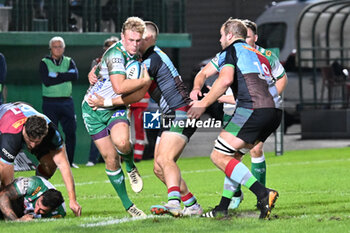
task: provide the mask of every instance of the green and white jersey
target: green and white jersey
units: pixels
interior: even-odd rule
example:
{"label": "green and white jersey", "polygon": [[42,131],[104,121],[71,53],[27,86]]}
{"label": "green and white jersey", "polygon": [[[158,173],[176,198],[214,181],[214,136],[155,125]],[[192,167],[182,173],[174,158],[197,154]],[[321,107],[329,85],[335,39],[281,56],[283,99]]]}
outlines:
{"label": "green and white jersey", "polygon": [[279,61],[278,57],[271,51],[263,48],[257,45],[256,44],[256,49],[264,55],[268,60],[271,66],[271,68],[272,76],[277,80],[281,78],[282,78],[285,73],[284,67],[282,65]]}
{"label": "green and white jersey", "polygon": [[[110,47],[103,55],[100,62],[97,66],[95,73],[98,79],[98,80],[94,85],[89,88],[84,98],[86,102],[89,96],[94,97],[96,93],[106,99],[118,97],[119,95],[114,92],[113,88],[111,83],[110,76],[115,74],[119,74],[126,75],[126,68],[129,63],[134,60],[138,60],[136,55],[132,56],[126,51],[121,41],[119,41]],[[107,108],[100,108],[97,110],[104,110]]]}
{"label": "green and white jersey", "polygon": [[[36,202],[41,195],[46,191],[50,189],[55,189],[55,187],[47,180],[41,177],[37,176],[30,177],[20,177],[14,180],[14,185],[19,196],[24,196],[24,208],[25,206],[24,214],[33,213],[35,206]],[[43,215],[33,215],[37,218],[60,218],[66,216],[66,209],[64,201],[61,206],[60,206],[55,210],[47,214]]]}

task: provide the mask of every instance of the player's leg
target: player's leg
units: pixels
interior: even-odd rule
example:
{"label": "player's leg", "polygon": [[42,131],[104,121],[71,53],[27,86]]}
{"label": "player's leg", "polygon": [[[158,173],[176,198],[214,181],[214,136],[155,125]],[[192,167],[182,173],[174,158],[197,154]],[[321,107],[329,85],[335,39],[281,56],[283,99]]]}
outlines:
{"label": "player's leg", "polygon": [[57,166],[53,159],[54,155],[55,155],[55,151],[50,151],[48,154],[41,156],[38,158],[39,162],[39,164],[36,169],[36,174],[37,176],[41,176],[48,180],[49,179],[53,176],[57,168]]}
{"label": "player's leg", "polygon": [[[223,130],[219,136],[215,143],[215,147],[211,155],[211,159],[216,166],[226,174],[226,176],[234,182],[241,184],[245,186],[249,189],[257,196],[258,202],[258,207],[261,211],[260,218],[265,218],[269,217],[271,210],[274,206],[274,203],[279,195],[276,191],[265,188],[262,184],[260,184],[245,165],[237,159],[233,158],[236,153],[244,154],[247,151],[241,148],[250,148],[253,146],[246,143],[241,139],[224,130]],[[212,210],[202,216],[209,217],[214,217],[220,214],[226,214],[226,212],[231,200],[224,196],[221,199],[220,204]]]}
{"label": "player's leg", "polygon": [[96,147],[100,150],[99,151],[105,161],[106,173],[112,185],[116,191],[121,200],[124,207],[132,216],[144,216],[145,214],[140,210],[136,208],[136,207],[129,198],[127,192],[125,185],[125,177],[123,171],[120,166],[119,157],[112,141],[111,140],[110,136],[106,136],[95,140]]}
{"label": "player's leg", "polygon": [[259,182],[265,186],[266,184],[266,165],[265,158],[263,150],[263,142],[260,142],[250,150],[251,160],[251,170],[252,174],[256,177]]}
{"label": "player's leg", "polygon": [[[181,201],[184,203],[185,207],[182,212],[183,215],[188,215],[186,216],[195,215],[200,215],[202,214],[202,210],[201,206],[197,203],[197,199],[195,197],[190,191],[184,179],[181,176],[180,185],[180,191]],[[159,154],[158,150],[159,146],[160,137],[157,137],[157,140],[155,148],[154,157],[155,155],[154,162],[154,172],[157,177],[165,184],[165,179],[163,174],[163,170],[157,162],[157,158]],[[163,209],[152,209],[151,207],[151,211],[156,214],[163,214]],[[185,143],[182,148],[179,145],[178,151],[173,153],[181,154],[183,150],[186,143]],[[157,212],[160,211],[159,213]]]}
{"label": "player's leg", "polygon": [[133,151],[130,140],[129,127],[128,122],[120,121],[113,125],[110,131],[110,135],[113,143],[117,149],[119,155],[122,156],[126,166],[126,170],[128,175],[131,186],[134,192],[141,192],[143,187],[143,182],[139,173],[135,165],[134,160]]}

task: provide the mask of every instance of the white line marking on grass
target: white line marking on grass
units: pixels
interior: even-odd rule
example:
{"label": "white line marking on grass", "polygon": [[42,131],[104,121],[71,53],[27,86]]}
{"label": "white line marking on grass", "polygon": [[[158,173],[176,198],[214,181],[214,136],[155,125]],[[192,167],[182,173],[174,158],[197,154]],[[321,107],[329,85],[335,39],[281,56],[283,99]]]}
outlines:
{"label": "white line marking on grass", "polygon": [[[326,160],[303,161],[301,162],[287,162],[283,163],[268,164],[267,166],[271,167],[286,166],[290,166],[314,164],[319,164],[333,162],[350,162],[350,158],[346,159],[342,159]],[[220,170],[215,168],[213,169],[206,169],[187,171],[181,171],[182,174],[203,173],[208,172],[220,172]],[[75,186],[81,186],[95,184],[106,183],[110,183],[109,179],[104,181],[93,181],[87,182],[75,183]],[[141,177],[144,179],[145,178],[155,178],[155,175],[146,175]],[[55,184],[55,187],[62,187],[65,185],[62,183],[58,184]],[[129,178],[125,177],[126,181],[127,180]]]}
{"label": "white line marking on grass", "polygon": [[130,222],[134,221],[147,219],[154,218],[170,218],[170,216],[162,216],[148,215],[145,217],[126,217],[119,219],[115,219],[104,221],[94,223],[90,223],[82,224],[79,226],[86,228],[103,226],[120,224],[123,223]]}
{"label": "white line marking on grass", "polygon": [[293,166],[297,165],[301,165],[318,164],[334,162],[350,162],[350,158],[346,158],[348,159],[343,159],[325,160],[317,160],[311,161],[293,162],[289,162],[281,163],[269,164],[266,166],[284,166],[293,165]]}
{"label": "white line marking on grass", "polygon": [[[185,171],[180,172],[183,174],[201,173],[208,172],[219,172],[219,169],[205,169],[203,170]],[[109,179],[104,181],[91,181],[87,182],[75,183],[75,186],[81,186],[94,184],[105,183],[110,183]],[[157,176],[153,175],[146,175],[141,177],[144,179],[145,178],[154,178]],[[60,187],[65,186],[62,182],[61,184],[56,184],[53,186],[57,187]],[[128,180],[128,177],[125,177],[125,180]]]}

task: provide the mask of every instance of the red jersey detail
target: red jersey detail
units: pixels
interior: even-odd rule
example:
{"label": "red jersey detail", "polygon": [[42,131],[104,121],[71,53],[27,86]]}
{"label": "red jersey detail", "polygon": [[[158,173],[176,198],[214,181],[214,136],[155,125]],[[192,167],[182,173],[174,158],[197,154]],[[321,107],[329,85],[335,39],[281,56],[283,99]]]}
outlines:
{"label": "red jersey detail", "polygon": [[24,123],[26,122],[27,118],[20,110],[19,108],[13,108],[5,113],[1,119],[0,124],[0,129],[1,133],[5,133],[16,134],[22,131]]}

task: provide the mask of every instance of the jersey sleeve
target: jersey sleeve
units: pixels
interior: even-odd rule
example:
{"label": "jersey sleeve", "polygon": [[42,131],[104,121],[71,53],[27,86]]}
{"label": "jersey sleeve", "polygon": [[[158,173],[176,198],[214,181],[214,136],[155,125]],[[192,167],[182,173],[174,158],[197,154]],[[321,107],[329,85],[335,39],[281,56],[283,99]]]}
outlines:
{"label": "jersey sleeve", "polygon": [[226,49],[221,52],[219,56],[218,63],[220,71],[221,71],[222,68],[226,66],[230,66],[234,68],[236,65],[235,54],[235,50],[233,46],[228,46]]}
{"label": "jersey sleeve", "polygon": [[210,63],[213,65],[218,72],[220,71],[219,66],[219,61],[220,53],[217,53],[213,59],[211,59]]}
{"label": "jersey sleeve", "polygon": [[117,74],[121,74],[125,75],[126,73],[125,64],[125,60],[121,52],[115,48],[111,48],[104,56],[102,59],[103,61],[106,65],[108,70],[108,74],[111,75]]}
{"label": "jersey sleeve", "polygon": [[7,133],[3,134],[0,134],[0,149],[1,161],[7,164],[12,164],[14,161],[16,156],[20,151],[22,148],[22,140],[21,133],[17,134],[12,134]]}
{"label": "jersey sleeve", "polygon": [[279,61],[279,59],[272,51],[268,50],[266,50],[264,55],[266,56],[269,61],[269,62],[271,66],[271,72],[272,76],[276,79],[279,79],[283,77],[285,73],[284,67],[282,65]]}
{"label": "jersey sleeve", "polygon": [[15,186],[17,193],[21,196],[29,196],[33,194],[35,192],[36,188],[36,181],[31,177],[20,177],[16,179],[15,178],[14,185]]}

